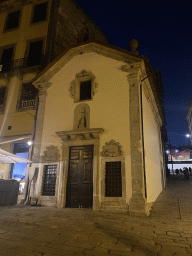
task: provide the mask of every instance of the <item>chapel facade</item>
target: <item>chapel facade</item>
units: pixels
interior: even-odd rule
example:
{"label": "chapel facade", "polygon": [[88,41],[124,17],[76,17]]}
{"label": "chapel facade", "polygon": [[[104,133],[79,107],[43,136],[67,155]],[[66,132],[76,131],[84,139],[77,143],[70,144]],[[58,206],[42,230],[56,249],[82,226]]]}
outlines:
{"label": "chapel facade", "polygon": [[161,130],[164,125],[164,114],[161,102],[160,72],[155,72],[150,76],[153,71],[147,58],[139,55],[134,47],[137,42],[133,39],[130,45],[133,52],[129,52],[102,42],[94,41],[80,44],[65,51],[48,67],[40,73],[33,81],[34,86],[39,90],[39,106],[37,114],[35,133],[33,147],[33,163],[28,169],[29,175],[33,176],[30,191],[30,199],[32,203],[39,203],[45,206],[81,208],[91,208],[95,210],[102,210],[123,212],[133,214],[148,215],[152,205],[155,200],[165,186],[165,173],[164,150]]}

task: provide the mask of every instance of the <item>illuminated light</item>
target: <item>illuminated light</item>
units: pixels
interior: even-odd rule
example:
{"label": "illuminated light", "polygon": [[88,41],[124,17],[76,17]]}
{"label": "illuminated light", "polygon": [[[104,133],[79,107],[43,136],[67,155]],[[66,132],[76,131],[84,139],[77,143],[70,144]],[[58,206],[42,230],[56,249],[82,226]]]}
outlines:
{"label": "illuminated light", "polygon": [[180,150],[175,150],[176,153],[180,152],[178,151]]}
{"label": "illuminated light", "polygon": [[28,141],[28,145],[32,145],[34,143],[32,141]]}
{"label": "illuminated light", "polygon": [[190,137],[190,135],[188,134],[186,134],[186,137]]}
{"label": "illuminated light", "polygon": [[169,151],[169,150],[167,150],[166,152],[168,155]]}

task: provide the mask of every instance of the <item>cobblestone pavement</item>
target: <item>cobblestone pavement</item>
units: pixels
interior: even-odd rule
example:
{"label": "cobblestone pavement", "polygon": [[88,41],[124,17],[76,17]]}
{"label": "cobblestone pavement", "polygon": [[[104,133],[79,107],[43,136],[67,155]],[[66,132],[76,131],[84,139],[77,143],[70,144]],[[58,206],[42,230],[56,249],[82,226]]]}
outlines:
{"label": "cobblestone pavement", "polygon": [[20,205],[12,206],[4,206],[0,207],[0,256],[51,256],[56,255],[60,256],[83,255],[91,255],[108,256],[112,255],[141,256],[147,255],[151,256],[192,255],[192,180],[175,180],[167,183],[167,187],[160,195],[155,203],[152,211],[150,217],[142,218],[132,217],[124,214],[97,212],[87,209],[60,209],[44,207],[24,206]]}

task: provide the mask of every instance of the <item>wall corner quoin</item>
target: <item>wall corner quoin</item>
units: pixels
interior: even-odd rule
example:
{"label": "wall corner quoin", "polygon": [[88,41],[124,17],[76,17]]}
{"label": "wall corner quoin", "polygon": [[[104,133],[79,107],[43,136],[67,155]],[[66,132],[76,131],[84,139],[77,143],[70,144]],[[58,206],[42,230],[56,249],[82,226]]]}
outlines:
{"label": "wall corner quoin", "polygon": [[129,215],[139,217],[145,217],[149,216],[150,212],[149,211],[149,207],[147,207],[147,202],[146,198],[144,198],[142,194],[140,194],[136,193],[138,194],[133,194],[132,198],[130,199],[129,208]]}

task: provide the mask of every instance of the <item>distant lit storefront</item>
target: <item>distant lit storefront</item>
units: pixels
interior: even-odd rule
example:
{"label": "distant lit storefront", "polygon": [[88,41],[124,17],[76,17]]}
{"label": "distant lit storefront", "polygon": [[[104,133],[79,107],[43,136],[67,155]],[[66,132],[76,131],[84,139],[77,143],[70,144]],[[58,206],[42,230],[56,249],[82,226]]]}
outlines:
{"label": "distant lit storefront", "polygon": [[190,149],[186,149],[182,151],[175,150],[171,150],[171,154],[170,151],[167,151],[168,157],[168,169],[170,169],[170,172],[175,171],[177,169],[182,169],[186,167],[188,168],[192,168],[192,150]]}

